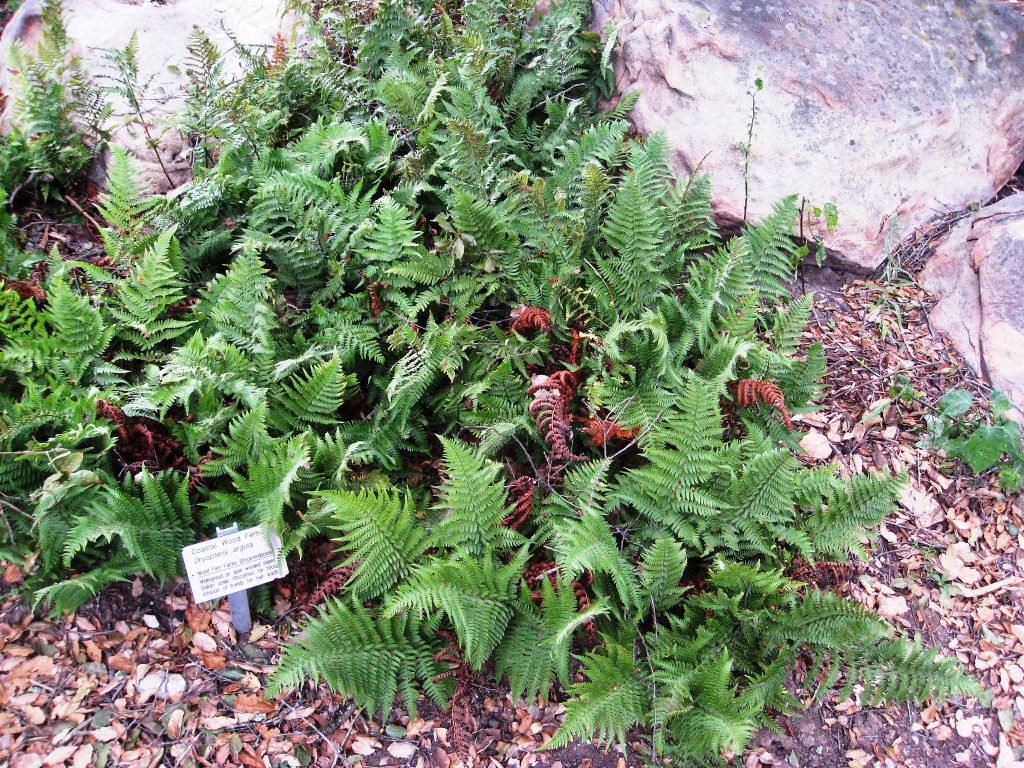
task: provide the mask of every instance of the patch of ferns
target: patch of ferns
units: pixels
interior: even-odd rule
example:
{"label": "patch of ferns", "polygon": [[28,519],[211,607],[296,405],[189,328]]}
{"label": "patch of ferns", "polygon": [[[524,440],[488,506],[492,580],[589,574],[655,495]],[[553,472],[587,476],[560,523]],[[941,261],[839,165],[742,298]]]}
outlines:
{"label": "patch of ferns", "polygon": [[[181,126],[195,149],[194,181],[164,198],[144,194],[124,153],[114,149],[108,188],[98,205],[105,257],[87,262],[21,250],[6,233],[0,306],[0,501],[4,557],[31,564],[27,583],[39,605],[68,612],[110,583],[142,572],[166,581],[180,574],[176,552],[223,521],[273,528],[296,559],[311,536],[336,538],[339,569],[317,615],[282,656],[271,694],[322,680],[373,712],[427,696],[468,718],[464,692],[473,675],[495,674],[519,697],[564,697],[567,717],[552,746],[580,737],[622,742],[637,727],[662,751],[698,760],[734,752],[774,716],[839,685],[869,701],[972,694],[977,688],[956,666],[835,593],[801,581],[818,561],[844,561],[892,507],[901,479],[877,474],[842,478],[832,467],[808,467],[794,454],[799,434],[791,417],[812,408],[823,366],[820,348],[799,346],[811,299],[789,300],[784,289],[796,266],[796,198],[782,200],[768,219],[725,241],[713,227],[708,179],[674,179],[664,138],[631,139],[626,121],[631,99],[604,113],[596,107],[611,85],[612,29],[601,39],[586,30],[589,3],[567,0],[540,16],[524,0],[382,3],[375,7],[320,2],[312,41],[303,50],[221,53],[197,30],[189,50],[190,102]],[[24,178],[53,151],[25,135],[4,145],[4,180]],[[242,82],[225,83],[224,56],[241,54]],[[47,80],[20,107],[42,119]],[[798,658],[812,667],[790,690]],[[66,135],[67,112],[50,118]]]}

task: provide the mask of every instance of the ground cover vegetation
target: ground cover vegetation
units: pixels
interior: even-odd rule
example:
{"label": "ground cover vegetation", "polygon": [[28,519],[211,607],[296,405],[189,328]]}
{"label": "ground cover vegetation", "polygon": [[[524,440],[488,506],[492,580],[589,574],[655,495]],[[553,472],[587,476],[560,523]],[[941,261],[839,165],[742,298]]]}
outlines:
{"label": "ground cover vegetation", "polygon": [[[283,40],[270,52],[220,51],[198,30],[188,53],[189,105],[183,118],[194,156],[195,180],[165,197],[146,196],[125,153],[113,151],[107,190],[96,203],[106,256],[85,262],[23,249],[6,217],[0,306],[0,483],[5,559],[23,562],[38,606],[66,612],[114,581],[142,573],[164,580],[179,575],[180,549],[224,522],[265,526],[283,539],[285,556],[298,558],[311,537],[332,536],[343,559],[321,610],[283,655],[270,695],[322,679],[372,712],[427,697],[458,711],[472,675],[487,671],[527,698],[566,696],[566,719],[552,746],[580,737],[621,743],[636,728],[661,752],[699,761],[741,749],[756,729],[801,706],[794,686],[820,697],[838,684],[867,701],[947,697],[978,692],[959,668],[858,605],[814,584],[814,564],[855,555],[893,504],[903,478],[876,472],[843,477],[832,467],[805,467],[791,415],[812,408],[824,364],[819,346],[797,354],[812,298],[790,299],[786,287],[804,250],[790,238],[800,215],[795,197],[780,201],[772,215],[726,239],[712,222],[708,178],[674,179],[663,138],[630,135],[627,97],[609,111],[597,107],[611,91],[615,31],[587,32],[590,4],[572,0],[538,16],[526,1],[478,0],[460,3],[319,3],[304,9],[316,34],[300,51]],[[102,138],[102,94],[66,58],[67,38],[54,3],[38,63],[24,66],[23,128],[4,141],[0,172],[7,193],[55,198],[80,175]],[[111,55],[113,86],[130,102],[136,87],[132,46]],[[229,55],[242,61],[240,79],[226,65]]]}

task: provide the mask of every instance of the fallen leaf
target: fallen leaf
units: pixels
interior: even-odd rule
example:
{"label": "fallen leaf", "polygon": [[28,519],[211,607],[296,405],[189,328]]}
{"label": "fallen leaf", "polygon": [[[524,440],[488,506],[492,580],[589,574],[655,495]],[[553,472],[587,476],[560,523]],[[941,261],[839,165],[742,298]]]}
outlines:
{"label": "fallen leaf", "polygon": [[936,499],[916,482],[910,482],[903,487],[900,493],[900,502],[907,510],[911,512],[917,525],[923,528],[928,528],[943,521],[945,517],[942,508]]}
{"label": "fallen leaf", "polygon": [[906,600],[903,596],[896,595],[883,597],[878,601],[878,614],[883,617],[892,617],[903,614],[908,611],[909,607]]}
{"label": "fallen leaf", "polygon": [[806,454],[814,459],[823,460],[829,458],[833,450],[831,444],[825,435],[817,431],[812,429],[799,442],[799,444]]}
{"label": "fallen leaf", "polygon": [[951,547],[938,557],[940,564],[948,576],[953,579],[969,585],[977,582],[980,578],[979,570],[965,566],[963,561],[954,548]]}
{"label": "fallen leaf", "polygon": [[413,743],[406,741],[397,741],[388,746],[387,752],[396,758],[405,759],[411,758],[416,753],[417,748]]}
{"label": "fallen leaf", "polygon": [[140,681],[137,687],[140,703],[147,701],[153,697],[164,700],[174,699],[184,693],[187,687],[185,679],[179,674],[161,671],[148,674]]}
{"label": "fallen leaf", "polygon": [[92,765],[93,761],[94,751],[92,744],[86,744],[78,748],[72,760],[72,768],[87,768]]}
{"label": "fallen leaf", "polygon": [[136,663],[131,659],[120,653],[116,653],[109,657],[107,665],[117,671],[129,674],[135,671],[136,667]]}
{"label": "fallen leaf", "polygon": [[25,705],[18,707],[28,722],[33,725],[41,725],[46,722],[47,718],[45,712],[39,707],[31,705]]}
{"label": "fallen leaf", "polygon": [[263,714],[268,714],[276,711],[278,705],[275,703],[255,694],[240,693],[236,699],[235,706],[235,710],[239,712],[243,712]]}
{"label": "fallen leaf", "polygon": [[183,723],[186,710],[179,708],[173,711],[167,721],[166,730],[169,736],[176,740],[180,738]]}
{"label": "fallen leaf", "polygon": [[226,659],[223,655],[212,653],[207,653],[203,652],[201,656],[203,664],[206,668],[214,671],[218,671],[224,669],[226,665]]}
{"label": "fallen leaf", "polygon": [[211,716],[203,719],[201,723],[203,728],[212,731],[221,730],[236,725],[238,721],[235,717],[217,716]]}
{"label": "fallen leaf", "polygon": [[105,743],[114,741],[124,734],[124,728],[115,723],[111,725],[94,729],[91,733],[92,737],[97,741]]}
{"label": "fallen leaf", "polygon": [[211,636],[204,632],[196,632],[192,638],[192,642],[201,652],[212,653],[217,650],[217,641]]}
{"label": "fallen leaf", "polygon": [[363,756],[368,756],[374,754],[381,744],[370,737],[359,735],[352,742],[349,749],[355,754]]}
{"label": "fallen leaf", "polygon": [[54,766],[61,765],[77,751],[78,747],[74,745],[70,746],[63,746],[55,748],[44,758],[43,764],[46,766]]}

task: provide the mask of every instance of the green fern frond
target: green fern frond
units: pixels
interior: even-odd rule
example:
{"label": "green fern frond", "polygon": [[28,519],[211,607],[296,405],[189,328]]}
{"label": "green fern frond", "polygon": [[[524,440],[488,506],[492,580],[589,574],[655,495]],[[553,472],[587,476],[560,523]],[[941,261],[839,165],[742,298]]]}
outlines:
{"label": "green fern frond", "polygon": [[188,478],[168,473],[154,476],[143,470],[137,486],[130,476],[119,486],[110,487],[85,515],[78,517],[68,535],[64,553],[64,565],[69,568],[76,555],[99,542],[109,542],[118,538],[138,569],[153,577],[165,580],[178,576],[181,549],[194,541],[192,509],[188,494]]}
{"label": "green fern frond", "polygon": [[501,522],[509,513],[504,483],[499,479],[500,467],[497,463],[486,460],[468,445],[457,440],[441,438],[444,454],[444,480],[441,485],[435,509],[443,514],[431,536],[434,545],[452,548],[463,548],[472,556],[482,556],[489,548],[511,548],[522,542],[515,532],[501,526]]}
{"label": "green fern frond", "polygon": [[443,671],[432,658],[436,649],[429,636],[424,636],[422,624],[415,617],[403,616],[379,619],[358,604],[348,605],[335,599],[323,608],[319,616],[303,625],[304,638],[286,646],[278,667],[268,685],[267,696],[276,697],[286,690],[324,681],[337,693],[348,696],[374,716],[377,711],[388,712],[399,696],[410,714],[416,713],[417,683],[421,684],[438,704],[445,704],[445,698],[432,679]]}
{"label": "green fern frond", "polygon": [[492,556],[477,558],[467,556],[432,560],[415,568],[411,579],[399,588],[388,604],[386,615],[391,616],[411,612],[421,615],[443,615],[451,622],[466,659],[474,669],[480,670],[500,643],[516,611],[522,574],[529,553],[525,548],[507,564],[502,564]]}
{"label": "green fern frond", "polygon": [[582,657],[584,681],[570,685],[569,692],[573,697],[566,705],[565,719],[557,732],[544,749],[564,747],[573,739],[589,739],[595,735],[601,742],[625,744],[627,733],[630,729],[647,721],[650,711],[650,694],[639,678],[632,649],[610,641],[601,651],[589,653]]}
{"label": "green fern frond", "polygon": [[180,257],[177,243],[174,237],[175,229],[171,228],[160,234],[142,254],[130,275],[117,286],[117,305],[111,308],[111,313],[119,322],[118,335],[137,346],[144,354],[165,343],[175,340],[187,332],[192,323],[191,319],[181,319],[168,312],[172,306],[183,301],[185,284],[180,275]]}
{"label": "green fern frond", "polygon": [[425,529],[417,519],[415,505],[408,494],[401,495],[397,490],[370,490],[357,492],[323,491],[316,494],[326,502],[333,517],[333,524],[340,534],[337,540],[343,552],[348,553],[344,565],[356,565],[348,585],[358,600],[373,599],[383,594],[396,584],[406,579],[429,545]]}

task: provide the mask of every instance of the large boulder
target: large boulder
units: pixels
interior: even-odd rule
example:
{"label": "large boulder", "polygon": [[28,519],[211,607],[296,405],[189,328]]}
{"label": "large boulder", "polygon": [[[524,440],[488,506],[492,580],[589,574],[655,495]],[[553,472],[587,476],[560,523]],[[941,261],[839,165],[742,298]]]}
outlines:
{"label": "large boulder", "polygon": [[[842,266],[865,272],[884,260],[886,239],[903,236],[949,209],[990,201],[1024,159],[1024,15],[1002,2],[971,0],[863,2],[772,0],[595,0],[595,28],[618,24],[621,49],[616,62],[619,92],[641,91],[631,119],[641,134],[665,131],[673,148],[675,165],[684,173],[700,166],[712,174],[716,212],[726,220],[740,220],[744,209],[744,147],[748,142],[752,92],[756,92],[757,115],[749,157],[749,214],[763,217],[776,199],[791,193],[803,194],[810,209],[831,201],[839,207],[839,226],[824,240]],[[753,87],[757,78],[763,79],[763,91]]]}
{"label": "large boulder", "polygon": [[1024,191],[982,208],[961,222],[947,235],[931,257],[921,274],[922,285],[940,299],[929,315],[933,328],[948,335],[974,368],[985,376],[994,388],[1002,390],[1017,407],[1017,419],[1024,417],[1024,238]]}
{"label": "large boulder", "polygon": [[[231,35],[243,46],[273,46],[276,35],[290,36],[293,30],[293,18],[282,14],[282,0],[165,0],[156,3],[121,0],[63,0],[62,4],[73,55],[78,55],[87,71],[98,76],[110,71],[105,52],[115,48],[123,49],[135,32],[138,40],[138,82],[146,85],[145,118],[151,136],[158,141],[161,164],[124,99],[111,97],[113,141],[127,148],[135,157],[143,177],[155,192],[163,192],[190,179],[191,167],[189,148],[181,135],[171,127],[184,105],[186,45],[194,28],[202,29],[223,52],[232,46]],[[41,0],[24,0],[0,37],[0,89],[10,95],[17,85],[12,70],[11,47],[18,42],[29,54],[36,49],[42,35]],[[16,98],[8,98],[2,124],[17,120]],[[229,76],[234,58],[227,58]]]}

